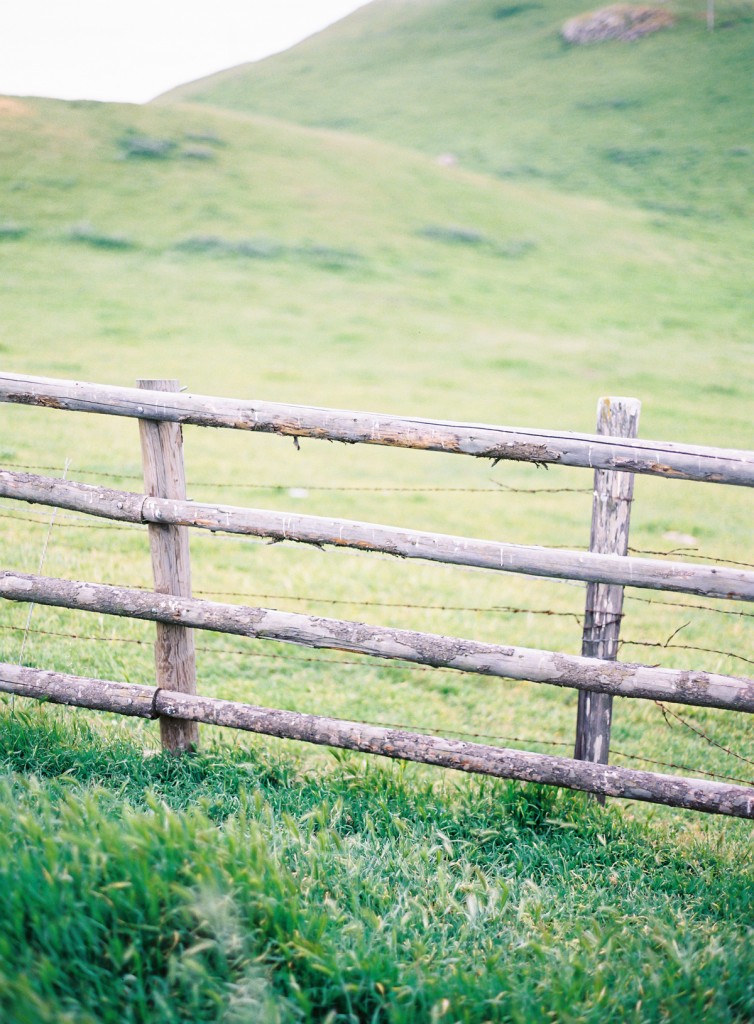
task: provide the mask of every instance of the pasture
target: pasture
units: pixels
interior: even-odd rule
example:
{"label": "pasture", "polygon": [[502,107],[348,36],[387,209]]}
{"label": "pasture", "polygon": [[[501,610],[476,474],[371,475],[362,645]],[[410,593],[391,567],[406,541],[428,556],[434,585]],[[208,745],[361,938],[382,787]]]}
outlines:
{"label": "pasture", "polygon": [[[9,98],[0,102],[0,352],[5,371],[132,385],[138,377],[178,377],[192,392],[592,433],[597,399],[612,392],[642,400],[641,437],[751,449],[751,295],[740,203],[721,177],[715,217],[709,192],[684,216],[629,203],[597,185],[588,147],[569,154],[567,192],[543,175],[489,175],[483,163],[439,168],[432,155],[357,136],[194,103],[136,107]],[[157,753],[156,725],[17,701],[3,703],[0,893],[0,1013],[9,1021],[441,1021],[745,1020],[753,1015],[751,825],[625,803],[599,808],[579,796],[205,730],[200,754],[177,762]],[[312,513],[526,544],[586,548],[592,484],[587,472],[318,442],[185,428],[190,498]],[[193,534],[193,591],[199,596],[574,653],[580,650],[584,587],[315,548]],[[200,693],[568,755],[573,743],[576,694],[527,683],[506,682],[207,635],[197,651]],[[751,676],[751,613],[747,605],[628,591],[620,659]],[[146,533],[105,523],[95,530],[73,516],[6,501],[0,511],[2,566],[19,571],[150,587]],[[152,626],[48,608],[0,608],[1,659],[102,678],[152,682]],[[140,466],[137,425],[88,415],[0,406],[2,465],[138,490]],[[749,490],[637,478],[629,542],[637,551],[677,551],[701,561],[753,562]],[[684,725],[648,701],[616,701],[612,762],[646,768],[639,758],[750,781],[751,731],[745,714],[683,708]],[[740,125],[746,95],[728,87],[727,117],[697,143],[709,155],[724,124]],[[726,135],[726,167],[743,195],[742,176]],[[585,50],[577,59],[598,74],[603,55]]]}

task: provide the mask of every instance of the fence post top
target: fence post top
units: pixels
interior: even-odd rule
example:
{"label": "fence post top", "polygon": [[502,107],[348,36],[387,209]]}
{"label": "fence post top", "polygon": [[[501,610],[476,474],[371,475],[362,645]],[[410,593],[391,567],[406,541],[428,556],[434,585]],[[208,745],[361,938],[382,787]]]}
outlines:
{"label": "fence post top", "polygon": [[641,400],[634,397],[622,396],[601,396],[598,401],[598,410],[605,406],[619,406],[631,410],[637,410],[641,408]]}

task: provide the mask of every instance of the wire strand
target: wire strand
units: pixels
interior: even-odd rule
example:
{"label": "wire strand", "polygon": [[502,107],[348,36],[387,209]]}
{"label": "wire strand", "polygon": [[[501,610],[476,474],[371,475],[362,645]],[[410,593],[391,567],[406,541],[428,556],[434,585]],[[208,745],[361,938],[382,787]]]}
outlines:
{"label": "wire strand", "polygon": [[[559,494],[566,493],[592,494],[592,488],[520,488],[493,481],[490,487],[432,487],[376,485],[343,485],[299,484],[245,483],[241,482],[225,483],[214,481],[190,481],[191,487],[243,490],[284,492],[301,490],[320,492],[440,493],[481,493],[498,494],[502,492],[511,493]],[[91,469],[77,468],[77,474],[119,480],[142,480],[142,475],[133,473],[114,473]],[[56,467],[32,464],[6,463],[16,469],[49,472],[57,472]]]}
{"label": "wire strand", "polygon": [[689,610],[711,612],[717,614],[726,615],[735,617],[754,618],[754,613],[737,610],[727,609],[709,605],[699,605],[682,602],[675,602],[642,597],[637,595],[625,593],[624,600],[629,601],[633,601],[650,605],[689,609]]}
{"label": "wire strand", "polygon": [[693,549],[681,548],[672,549],[667,551],[645,549],[630,547],[628,549],[629,553],[665,557],[682,555],[687,558],[754,569],[754,563],[749,563],[722,558],[717,556],[705,555],[697,552]]}
{"label": "wire strand", "polygon": [[[53,507],[48,527],[43,546],[36,575],[41,575],[44,567],[50,539],[56,516],[59,511],[57,507]],[[19,656],[18,665],[22,664],[31,624],[35,604],[32,600],[29,605],[27,618],[22,640]],[[66,457],[63,475],[63,479],[65,479],[70,465],[71,460]]]}
{"label": "wire strand", "polygon": [[574,612],[555,611],[548,609],[533,609],[510,606],[467,606],[397,602],[370,601],[350,599],[338,599],[309,596],[259,593],[195,590],[195,595],[221,597],[237,597],[258,600],[285,600],[333,605],[392,608],[415,610],[423,610],[482,613],[530,614],[557,617],[567,617],[575,619],[580,625],[584,617]]}
{"label": "wire strand", "polygon": [[665,642],[657,642],[626,640],[618,640],[618,646],[638,646],[648,648],[654,648],[684,650],[693,651],[702,653],[715,654],[741,661],[745,663],[754,665],[754,659],[748,658],[730,651],[683,644],[676,644]]}
{"label": "wire strand", "polygon": [[654,702],[661,711],[666,724],[670,727],[669,717],[675,719],[684,727],[697,735],[710,745],[715,747],[735,758],[750,765],[754,765],[754,761],[741,754],[736,752],[720,743],[691,722],[687,721],[683,716],[669,708],[664,702],[656,700]]}
{"label": "wire strand", "polygon": [[[71,516],[61,513],[57,520],[58,525],[67,528],[94,529],[116,531],[130,530],[132,532],[141,530],[141,525],[122,522],[105,523],[86,521],[70,521],[74,520],[85,519],[85,517]],[[0,505],[0,516],[12,519],[31,523],[42,526],[46,525],[47,520],[39,517],[42,513],[37,516],[33,513],[24,515],[15,511],[4,505]]]}

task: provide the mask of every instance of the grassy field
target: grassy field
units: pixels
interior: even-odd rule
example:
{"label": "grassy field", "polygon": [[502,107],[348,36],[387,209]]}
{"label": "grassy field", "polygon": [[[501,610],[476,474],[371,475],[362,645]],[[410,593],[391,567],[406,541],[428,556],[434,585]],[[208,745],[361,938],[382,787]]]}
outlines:
{"label": "grassy field", "polygon": [[367,5],[337,25],[282,54],[185,85],[163,96],[160,102],[193,101],[374,137],[424,151],[431,157],[452,153],[461,164],[505,180],[546,183],[560,190],[596,195],[646,209],[678,233],[713,233],[718,220],[745,217],[751,206],[752,135],[740,111],[754,102],[752,71],[754,7],[749,0],[717,0],[718,31],[706,31],[706,5],[698,0],[670,0],[662,6],[676,16],[676,26],[633,45],[617,41],[598,46],[568,46],[559,35],[564,21],[591,8],[578,0],[502,3],[498,0],[385,0]]}
{"label": "grassy field", "polygon": [[[0,98],[0,352],[7,371],[132,385],[137,377],[175,377],[198,393],[590,432],[600,394],[631,394],[643,400],[641,436],[751,449],[752,384],[746,55],[752,29],[746,4],[719,8],[734,25],[708,37],[687,10],[677,29],[634,46],[564,50],[555,30],[575,5],[538,4],[504,17],[504,4],[377,4],[290,54],[217,80],[216,94],[191,88],[148,107]],[[204,753],[179,765],[156,755],[156,726],[17,702],[4,708],[0,755],[6,777],[0,866],[0,1016],[12,1022],[183,1020],[469,1021],[746,1020],[753,1015],[750,825],[624,804],[600,811],[580,797],[204,731]],[[187,428],[188,491],[196,499],[324,514],[524,543],[586,547],[592,487],[588,473],[305,441]],[[573,653],[580,649],[583,587],[196,533],[191,542],[195,594]],[[566,754],[573,744],[576,695],[540,686],[420,670],[198,634],[202,693]],[[87,528],[79,517],[3,502],[0,542],[5,567],[63,577],[149,586],[148,541],[138,528]],[[751,675],[750,613],[745,606],[628,592],[621,659]],[[102,677],[152,681],[151,629],[146,625],[36,607],[25,641],[26,606],[0,608],[0,659]],[[138,429],[127,420],[0,406],[2,462],[139,490]],[[751,496],[745,491],[638,478],[632,517],[632,547],[748,562]],[[682,716],[721,745],[714,746],[649,702],[616,703],[613,762],[643,768],[648,760],[750,780],[752,748],[745,716],[693,709]],[[516,64],[498,85],[511,107],[495,119],[477,97],[503,53]],[[651,165],[601,157],[602,149],[648,147],[661,110],[667,141]],[[425,64],[437,85],[432,119],[407,101],[390,117],[385,90],[420,98]],[[332,124],[333,73],[352,75],[340,95],[347,124]],[[499,173],[502,147],[511,165],[549,168],[546,173]],[[443,150],[459,154],[459,167],[436,165]],[[375,67],[362,61],[367,30]],[[680,158],[696,146],[696,172]],[[596,93],[617,102],[591,110]],[[557,85],[560,106],[543,115]]]}
{"label": "grassy field", "polygon": [[0,1008],[6,1020],[23,1022],[222,1021],[458,1021],[747,1020],[752,1014],[751,862],[731,866],[731,858],[749,842],[750,826],[735,821],[724,831],[697,818],[692,829],[660,822],[640,823],[614,810],[603,811],[570,794],[475,780],[422,779],[347,757],[314,775],[294,756],[225,745],[188,761],[144,757],[128,737],[104,745],[97,732],[52,719],[42,707],[6,722],[0,740],[0,759],[8,771],[0,803],[0,911]]}

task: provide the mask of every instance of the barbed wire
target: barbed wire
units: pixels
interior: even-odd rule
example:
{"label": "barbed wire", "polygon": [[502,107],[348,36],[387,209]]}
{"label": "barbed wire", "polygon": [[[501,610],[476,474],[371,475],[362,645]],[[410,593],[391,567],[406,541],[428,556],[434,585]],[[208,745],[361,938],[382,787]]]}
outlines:
{"label": "barbed wire", "polygon": [[[363,655],[364,660],[349,660],[341,658],[306,657],[245,650],[239,648],[213,647],[205,645],[194,645],[197,651],[213,654],[226,654],[236,656],[265,658],[310,664],[329,664],[355,666],[360,666],[383,671],[394,670],[395,666],[375,664],[369,655]],[[30,633],[66,639],[115,643],[127,643],[150,647],[151,641],[122,637],[108,637],[40,629],[30,629]],[[453,668],[412,665],[406,665],[406,670],[420,672],[454,672]],[[12,625],[1,625],[0,630],[23,631],[24,627]],[[665,647],[674,645],[648,643],[644,644],[637,641],[637,645],[653,647]],[[732,657],[737,656],[728,652],[712,651]]]}
{"label": "barbed wire", "polygon": [[666,724],[671,729],[669,718],[677,720],[681,725],[704,740],[710,745],[741,761],[754,766],[754,761],[720,743],[696,725],[686,720],[683,716],[669,708],[664,702],[657,700],[652,701],[661,711]]}
{"label": "barbed wire", "polygon": [[[572,493],[592,493],[593,488],[519,488],[493,481],[494,486],[483,488],[359,486],[343,485],[311,485],[220,483],[205,481],[196,481],[191,484],[196,487],[242,489],[288,493],[298,491],[320,491],[406,493],[547,493],[551,494]],[[634,554],[666,557],[682,555],[687,558],[754,569],[754,564],[700,553],[686,548],[659,550],[629,547],[627,552]],[[66,526],[95,529],[137,529],[142,525],[122,522],[92,523],[86,516],[61,513]],[[114,479],[132,479],[141,481],[142,477],[136,474],[101,472],[96,470],[78,469],[76,473]],[[21,514],[14,508],[4,505],[0,509],[0,514],[8,518],[35,523],[46,522],[35,517],[33,513]],[[31,464],[7,463],[19,469],[58,472],[60,467]],[[253,538],[242,535],[231,535],[229,539],[248,540]],[[560,545],[538,545],[542,547],[557,549]]]}
{"label": "barbed wire", "polygon": [[[591,494],[594,488],[530,488],[514,487],[493,480],[491,487],[433,487],[379,485],[301,484],[244,483],[240,482],[228,483],[212,481],[199,481],[191,480],[190,487],[283,492],[298,491],[410,493],[522,493],[553,494],[572,493]],[[90,469],[77,468],[77,474],[119,480],[144,480],[140,474],[107,472]],[[16,469],[49,472],[57,472],[57,467],[30,464],[5,463]]]}
{"label": "barbed wire", "polygon": [[[135,533],[143,530],[144,524],[114,521],[105,523],[88,521],[88,517],[61,513],[55,524],[70,529],[87,529],[128,532]],[[720,608],[708,605],[699,605],[642,598],[634,595],[624,594],[625,599],[639,601],[650,604],[687,608],[698,611],[709,611],[719,614],[742,617],[754,617],[754,613],[749,613]],[[271,546],[283,543],[282,539],[269,539],[252,535],[219,533],[199,530],[193,536],[197,539],[222,540]],[[4,505],[0,505],[0,517],[29,523],[40,526],[46,526],[48,522],[43,513],[21,513]],[[323,551],[328,543],[300,542],[311,547],[318,547]],[[749,567],[749,563],[718,560],[722,563],[736,565],[742,567]],[[581,585],[581,581],[553,580],[556,582]],[[548,550],[559,550],[559,546],[537,545]],[[469,608],[470,612],[484,609]],[[295,539],[287,538],[289,542],[296,543]],[[375,557],[385,553],[374,552]],[[459,566],[460,569],[476,567]],[[241,594],[235,595],[229,593],[229,596],[245,596]],[[422,607],[417,605],[404,607]]]}
{"label": "barbed wire", "polygon": [[557,617],[567,617],[575,619],[581,625],[584,616],[574,612],[557,611],[548,609],[534,609],[503,605],[497,606],[470,606],[358,600],[354,599],[340,599],[306,596],[228,591],[209,591],[197,589],[193,592],[197,595],[221,597],[239,597],[249,599],[274,600],[285,600],[333,605],[392,608],[412,610],[431,610],[457,612],[528,614]]}
{"label": "barbed wire", "polygon": [[[535,493],[539,494],[592,493],[592,488],[518,488],[493,481],[493,487],[408,487],[335,485],[307,485],[223,483],[196,481],[192,486],[199,487],[279,492],[306,491],[409,493]],[[468,606],[340,599],[307,596],[199,590],[200,595],[299,601],[325,604],[461,612],[527,614],[568,617],[583,624],[583,616],[576,613],[508,606]],[[360,660],[320,657],[304,657],[224,647],[197,645],[196,651],[209,654],[260,658],[266,660],[367,668],[371,671],[396,671],[393,664],[381,665],[366,656]],[[361,724],[404,729],[418,729],[430,733],[449,732],[456,736],[566,748],[569,743],[433,727],[365,721]],[[754,765],[753,760],[723,744],[662,702],[654,700],[667,726],[672,727],[671,719],[711,746],[744,763]],[[81,641],[124,643],[152,647],[152,641],[123,637],[107,637],[31,628],[27,626],[0,626],[3,630]],[[669,642],[686,624],[664,641],[618,640],[619,646],[686,650],[732,658],[753,665],[754,660],[730,651]],[[754,786],[751,781],[672,762],[666,762],[614,749],[611,754],[625,759]],[[706,555],[684,548],[662,551],[630,547],[631,554],[671,557],[681,554],[688,558],[754,569],[754,564]],[[725,609],[710,605],[700,605],[645,598],[627,594],[626,599],[643,603],[739,617],[754,617],[754,613]],[[62,513],[56,523],[70,528],[138,530],[138,524],[113,522],[105,523],[91,522],[86,516]],[[9,518],[44,526],[50,525],[43,513],[20,514],[15,507],[0,505],[0,514]],[[82,469],[77,473],[112,479],[142,480],[139,474],[113,473]],[[403,664],[401,670],[415,673],[452,672],[450,668],[409,665]],[[20,468],[59,473],[59,467],[13,464]],[[622,614],[615,617],[614,623],[624,618]],[[232,539],[259,540],[245,537]]]}
{"label": "barbed wire", "polygon": [[[195,650],[205,653],[268,659],[307,664],[323,664],[367,667],[372,670],[383,671],[395,670],[396,665],[390,664],[386,665],[371,663],[369,655],[363,655],[364,660],[351,660],[339,658],[305,657],[246,650],[237,648],[213,647],[202,645],[195,645]],[[67,639],[100,642],[133,644],[143,646],[152,646],[152,641],[123,637],[108,637],[49,630],[31,629],[29,633]],[[428,673],[433,672],[455,672],[450,668],[416,665],[405,665],[407,671]],[[1,625],[0,630],[23,631],[25,627],[12,625]]]}
{"label": "barbed wire", "polygon": [[750,563],[722,558],[717,556],[705,555],[697,552],[693,549],[685,548],[678,548],[665,551],[645,549],[630,547],[628,549],[629,553],[664,557],[682,555],[687,558],[754,569],[754,563]]}
{"label": "barbed wire", "polygon": [[683,644],[677,644],[665,642],[657,642],[618,639],[618,646],[636,646],[648,648],[654,648],[684,650],[693,651],[701,653],[714,654],[734,659],[750,664],[754,665],[754,659],[748,658],[730,651],[706,648],[705,647]]}
{"label": "barbed wire", "polygon": [[[105,530],[138,531],[148,524],[113,521],[105,522],[92,522],[89,516],[81,514],[73,514],[61,511],[57,524],[70,528],[79,528]],[[37,525],[46,525],[48,520],[42,517],[44,513],[20,512],[14,507],[0,504],[0,516]],[[270,541],[265,538],[241,534],[223,534],[222,539],[236,541],[276,545],[281,542],[280,538]],[[716,563],[754,569],[754,564],[684,552],[690,556]],[[629,548],[629,553],[655,555],[678,555],[678,551],[661,552],[644,549]],[[681,607],[691,607],[701,610],[712,610],[727,614],[743,614],[720,609],[714,609],[710,606],[688,605],[677,605]],[[205,538],[209,536],[215,539],[216,531],[198,531],[194,536]],[[559,550],[561,545],[540,545],[536,546],[551,550]],[[303,542],[322,547],[328,543]],[[671,603],[656,601],[657,604]],[[288,539],[295,542],[293,538]]]}
{"label": "barbed wire", "polygon": [[609,754],[630,760],[667,768],[671,768],[704,776],[715,779],[733,782],[750,786],[754,786],[754,780],[737,777],[701,769],[697,767],[647,758],[643,756],[635,755],[624,752],[611,747]]}
{"label": "barbed wire", "polygon": [[[228,591],[207,591],[198,589],[194,591],[195,596],[210,597],[239,597],[249,600],[277,600],[338,606],[389,608],[408,610],[495,614],[511,614],[571,618],[581,625],[585,622],[583,616],[575,612],[528,608],[504,605],[496,606],[470,606],[360,600],[315,597],[311,595],[293,595]],[[669,639],[662,641],[646,641],[618,638],[618,647],[632,646],[656,649],[685,650],[731,658],[749,664],[754,664],[754,660],[729,650],[686,644],[678,644],[670,642],[688,623],[675,630]],[[598,631],[623,619],[625,615],[616,615],[605,623],[593,623],[590,632]],[[130,584],[131,589],[150,590],[150,585]]]}
{"label": "barbed wire", "polygon": [[[448,726],[438,727],[417,724],[397,723],[380,720],[355,720],[360,724],[437,734],[450,734],[464,738],[492,740],[524,744],[528,746],[548,746],[566,749],[572,746],[570,742],[549,740],[496,733],[477,732],[456,729]],[[333,664],[388,669],[394,666],[381,666],[362,661],[353,661],[344,659],[308,658],[248,651],[239,649],[217,648],[198,645],[196,649],[202,652],[318,664]],[[754,785],[752,781],[675,762],[668,762],[647,757],[612,748],[610,754],[629,760],[702,775],[707,777],[750,785]],[[120,637],[106,637],[67,633],[49,630],[31,629],[30,633],[69,639],[132,644],[151,647],[152,641]],[[706,741],[730,755],[750,764],[754,762],[716,742],[701,730],[690,725],[660,702],[654,701],[660,708],[677,719]],[[409,671],[431,672],[452,671],[447,669],[418,666],[406,666]],[[24,631],[22,626],[1,626],[7,630]]]}
{"label": "barbed wire", "polygon": [[727,609],[712,605],[703,605],[693,604],[686,602],[678,602],[659,599],[648,598],[626,593],[624,596],[624,600],[637,602],[651,605],[678,608],[682,608],[690,610],[710,612],[718,614],[745,618],[749,617],[754,618],[754,613],[736,610]]}
{"label": "barbed wire", "polygon": [[[138,480],[143,482],[143,475],[134,473],[118,473],[76,467],[76,473],[80,475],[96,476],[111,479],[129,479]],[[10,461],[4,462],[4,466],[20,470],[26,470],[48,472],[54,473],[59,472],[59,467],[44,465],[19,463]]]}
{"label": "barbed wire", "polygon": [[[584,616],[574,612],[527,608],[507,605],[485,606],[471,606],[359,600],[316,597],[309,595],[294,595],[224,591],[194,590],[195,596],[212,597],[236,597],[255,600],[278,600],[339,606],[349,606],[383,608],[393,608],[408,610],[494,614],[511,614],[569,618],[584,628]],[[620,638],[617,642],[619,647],[632,646],[648,648],[684,650],[727,657],[748,664],[754,664],[754,660],[729,650],[686,644],[674,644],[667,641],[644,641]],[[634,598],[651,604],[685,608],[692,610],[725,611],[709,606],[700,606],[677,602],[655,601],[648,599]],[[598,631],[609,625],[613,625],[624,619],[625,615],[621,613],[604,622],[592,624],[590,632]],[[131,589],[151,590],[147,584],[130,584]],[[728,615],[754,617],[751,613],[736,612],[730,611]]]}
{"label": "barbed wire", "polygon": [[[395,665],[380,665],[364,656],[364,660],[295,656],[233,648],[196,645],[196,650],[204,653],[256,658],[307,664],[334,665],[366,668],[379,671],[395,670]],[[433,727],[422,725],[376,721],[357,720],[361,724],[408,730],[418,730],[433,734],[449,733],[470,739],[482,739],[566,748],[572,746],[568,742],[529,738],[498,733],[473,732],[445,727]],[[133,638],[82,634],[12,625],[1,625],[0,629],[30,634],[82,641],[131,644],[151,648],[154,641]],[[625,759],[753,786],[754,781],[718,773],[679,763],[659,760],[613,748],[611,754]],[[754,761],[722,744],[658,700],[652,701],[661,711],[666,724],[671,725],[667,718],[671,717],[709,744],[728,755],[753,766]],[[427,673],[454,672],[451,668],[409,665],[403,665],[402,671]]]}
{"label": "barbed wire", "polygon": [[[467,738],[494,740],[524,744],[528,746],[546,746],[570,750],[574,742],[546,740],[516,736],[457,730],[451,727],[434,727],[418,724],[395,723],[382,720],[369,720],[353,719],[360,725],[373,726],[434,734],[445,734]],[[717,779],[750,785],[754,785],[753,781],[700,769],[692,766],[652,759],[611,748],[610,754],[628,760],[690,772]]]}
{"label": "barbed wire", "polygon": [[[151,646],[154,641],[141,640],[134,638],[109,636],[110,637],[81,634],[59,631],[34,628],[27,631],[32,634],[68,639],[114,643],[126,643],[147,646]],[[9,631],[23,631],[25,627],[13,625],[1,624],[0,630]]]}
{"label": "barbed wire", "polygon": [[[56,521],[56,526],[62,526],[68,528],[108,530],[112,531],[123,530],[137,531],[141,529],[141,525],[124,522],[110,522],[106,523],[86,521],[87,517],[81,516],[61,514]],[[34,514],[36,513],[25,514],[19,513],[3,504],[0,508],[0,516],[43,526],[47,525],[47,519],[38,518],[44,513]]]}

